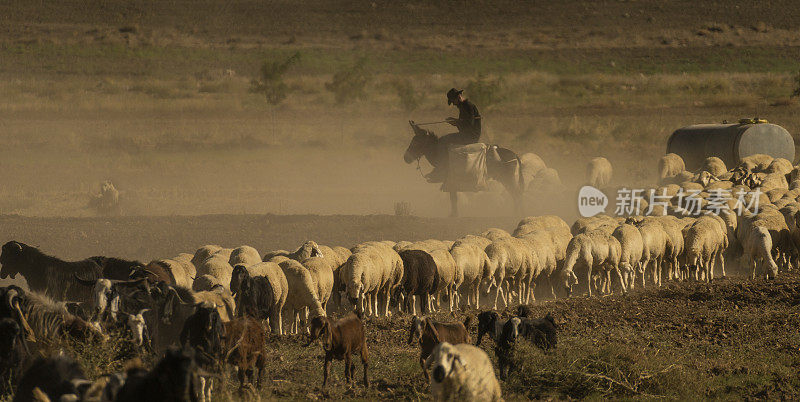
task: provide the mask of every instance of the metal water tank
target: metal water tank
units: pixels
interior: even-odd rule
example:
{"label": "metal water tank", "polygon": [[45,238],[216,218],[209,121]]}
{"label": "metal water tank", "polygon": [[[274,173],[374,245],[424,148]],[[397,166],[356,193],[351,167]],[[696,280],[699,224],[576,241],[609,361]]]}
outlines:
{"label": "metal water tank", "polygon": [[694,170],[700,167],[705,158],[712,156],[720,157],[729,168],[737,165],[743,157],[755,154],[766,154],[776,158],[781,157],[794,163],[795,147],[793,139],[787,130],[777,125],[748,119],[736,124],[700,124],[684,127],[677,130],[671,135],[667,143],[667,153],[675,153],[682,157],[688,170]]}

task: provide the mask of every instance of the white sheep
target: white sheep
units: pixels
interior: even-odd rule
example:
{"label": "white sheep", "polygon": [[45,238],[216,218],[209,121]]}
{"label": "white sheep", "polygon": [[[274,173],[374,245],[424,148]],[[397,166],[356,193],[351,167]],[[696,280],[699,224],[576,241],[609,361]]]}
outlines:
{"label": "white sheep", "polygon": [[711,156],[706,158],[704,160],[700,170],[705,171],[716,177],[717,177],[727,172],[727,169],[724,162],[718,157]]}
{"label": "white sheep", "polygon": [[635,275],[641,263],[643,251],[643,242],[641,234],[637,228],[629,224],[622,224],[616,228],[612,234],[620,243],[621,247],[620,262],[619,266],[624,285],[623,292],[633,288],[635,281]]}
{"label": "white sheep", "polygon": [[237,265],[244,265],[245,267],[256,264],[262,262],[262,258],[257,250],[250,246],[244,245],[233,249],[233,250],[229,259],[229,263],[233,268]]}
{"label": "white sheep", "polygon": [[684,229],[685,247],[685,263],[690,266],[696,268],[695,275],[695,280],[703,280],[709,283],[713,278],[713,270],[715,263],[717,257],[722,257],[722,253],[727,245],[724,223],[720,224],[716,216],[701,216],[690,226]]}
{"label": "white sheep", "polygon": [[192,264],[196,267],[200,265],[204,261],[222,249],[222,247],[218,245],[206,245],[197,249],[194,254],[191,260]]}
{"label": "white sheep", "polygon": [[515,237],[521,237],[536,230],[565,229],[569,231],[570,227],[563,219],[555,215],[545,215],[543,216],[530,216],[521,220],[518,224],[512,235]]}
{"label": "white sheep", "polygon": [[289,292],[288,280],[281,267],[275,262],[268,261],[259,263],[246,267],[247,271],[250,276],[264,276],[269,282],[272,289],[272,303],[273,307],[269,319],[269,323],[272,333],[283,335],[282,318],[282,311],[286,302]]}
{"label": "white sheep", "polygon": [[223,252],[224,253],[215,253],[197,266],[197,275],[210,275],[218,279],[218,281],[224,288],[228,289],[230,285],[233,268],[228,262],[230,258],[230,256]]}
{"label": "white sheep", "polygon": [[300,262],[311,274],[311,276],[315,284],[318,297],[323,309],[327,309],[327,303],[331,296],[334,284],[334,272],[331,262],[322,257],[311,257]]}
{"label": "white sheep", "polygon": [[316,285],[313,280],[311,273],[299,262],[292,259],[287,259],[279,264],[287,280],[288,290],[286,299],[283,310],[288,314],[283,314],[284,317],[288,316],[292,318],[291,333],[297,335],[300,331],[300,313],[305,311],[308,307],[311,317],[322,316],[326,315],[319,298]]}
{"label": "white sheep", "polygon": [[500,385],[495,376],[492,364],[487,354],[476,346],[465,344],[453,345],[447,342],[442,342],[435,347],[425,363],[425,370],[431,372],[431,391],[435,400],[444,401],[502,401]]}
{"label": "white sheep", "polygon": [[460,286],[459,291],[466,295],[464,304],[468,307],[472,307],[479,308],[480,286],[488,259],[485,249],[492,242],[487,239],[479,236],[468,235],[460,239],[456,240],[450,251],[459,270],[462,274],[463,279]]}
{"label": "white sheep", "polygon": [[[599,272],[609,278],[612,271],[616,273],[622,287],[626,288],[618,269],[620,259],[621,249],[619,241],[602,230],[591,230],[584,233],[579,234],[572,238],[567,246],[566,257],[563,272],[574,272],[575,266],[585,266],[587,270],[588,297],[592,295],[592,278],[593,272]],[[564,283],[568,290],[571,291],[571,280]],[[610,279],[605,282],[610,286]],[[574,278],[564,277],[569,280]]]}
{"label": "white sheep", "polygon": [[611,181],[613,169],[610,162],[605,157],[595,157],[589,161],[586,167],[586,181],[592,186],[598,188],[606,187]]}
{"label": "white sheep", "polygon": [[628,222],[636,226],[642,236],[643,248],[642,261],[640,265],[640,272],[642,279],[642,287],[645,286],[648,267],[652,266],[652,275],[654,284],[661,287],[661,264],[666,252],[667,233],[658,222],[637,220],[633,218],[629,218]]}
{"label": "white sheep", "polygon": [[683,160],[679,155],[672,153],[668,153],[660,158],[658,165],[659,178],[662,183],[667,179],[676,176],[685,170],[685,164]]}
{"label": "white sheep", "polygon": [[366,242],[356,246],[351,250],[352,254],[340,269],[342,278],[351,301],[358,301],[360,308],[367,310],[369,315],[378,315],[378,296],[380,292],[386,301],[383,311],[384,316],[388,316],[388,309],[392,292],[402,282],[403,268],[402,260],[395,250],[384,242]]}

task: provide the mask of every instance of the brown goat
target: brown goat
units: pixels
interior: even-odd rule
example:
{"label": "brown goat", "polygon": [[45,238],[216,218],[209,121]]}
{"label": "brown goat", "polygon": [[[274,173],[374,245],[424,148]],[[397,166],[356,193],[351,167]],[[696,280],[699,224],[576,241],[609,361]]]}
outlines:
{"label": "brown goat", "polygon": [[472,318],[468,315],[463,324],[461,322],[449,323],[438,322],[428,318],[419,318],[414,316],[410,327],[408,343],[409,345],[419,341],[420,349],[420,355],[419,362],[426,380],[429,380],[429,376],[425,366],[425,361],[439,343],[444,342],[448,342],[452,344],[467,343],[471,343],[471,339],[468,330]]}
{"label": "brown goat", "polygon": [[334,359],[339,360],[344,360],[345,368],[345,379],[348,384],[352,381],[355,366],[351,359],[351,354],[360,353],[364,371],[364,386],[369,388],[368,373],[368,350],[366,342],[364,326],[359,313],[352,313],[334,322],[326,316],[319,316],[312,318],[310,326],[310,340],[307,347],[319,337],[322,342],[324,352],[325,350],[323,380],[322,388],[326,386],[329,373],[330,362]]}
{"label": "brown goat", "polygon": [[249,317],[239,317],[224,323],[226,337],[225,338],[226,361],[238,368],[238,375],[240,382],[240,390],[244,388],[245,382],[248,375],[251,384],[260,389],[262,373],[264,368],[267,353],[265,345],[267,335],[264,327],[259,320]]}

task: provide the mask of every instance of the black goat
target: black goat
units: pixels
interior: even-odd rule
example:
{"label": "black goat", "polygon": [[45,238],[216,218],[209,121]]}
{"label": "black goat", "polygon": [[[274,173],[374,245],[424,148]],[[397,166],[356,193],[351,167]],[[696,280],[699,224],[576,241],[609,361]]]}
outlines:
{"label": "black goat", "polygon": [[199,375],[203,374],[197,367],[194,357],[194,351],[190,349],[180,349],[176,347],[170,347],[164,356],[150,372],[139,367],[128,369],[126,382],[116,395],[116,402],[163,401],[180,402],[187,401],[197,401],[194,379]]}
{"label": "black goat", "polygon": [[79,364],[71,358],[64,355],[59,355],[47,358],[37,358],[22,376],[13,401],[22,402],[34,401],[34,389],[38,388],[43,393],[52,401],[58,401],[63,396],[74,395],[74,400],[86,390],[82,389],[91,385]]}
{"label": "black goat", "polygon": [[25,341],[20,327],[15,320],[8,318],[4,318],[0,320],[0,395],[4,395],[11,391],[8,386],[15,383],[18,378],[24,362],[28,355],[27,345]]}
{"label": "black goat", "polygon": [[100,266],[92,260],[69,262],[44,254],[36,248],[16,241],[10,241],[2,246],[2,252],[0,252],[0,280],[21,274],[25,277],[30,290],[44,292],[57,300],[81,301],[86,302],[91,300],[91,290],[78,285],[74,280],[75,274],[85,279],[91,280],[99,278],[102,274]]}

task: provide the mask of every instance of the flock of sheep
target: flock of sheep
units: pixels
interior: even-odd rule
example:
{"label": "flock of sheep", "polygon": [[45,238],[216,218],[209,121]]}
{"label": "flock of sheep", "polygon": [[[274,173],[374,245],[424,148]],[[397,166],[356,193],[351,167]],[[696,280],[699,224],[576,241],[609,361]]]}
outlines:
{"label": "flock of sheep", "polygon": [[[245,316],[260,321],[252,331],[263,331],[262,320],[274,334],[310,334],[327,345],[325,381],[329,359],[346,359],[346,377],[353,375],[350,353],[361,353],[366,383],[367,354],[362,317],[404,314],[425,315],[438,310],[481,309],[530,304],[536,298],[569,297],[577,285],[589,295],[631,291],[637,286],[660,286],[665,281],[712,281],[716,275],[726,276],[726,263],[743,266],[752,277],[772,277],[797,265],[800,252],[800,169],[785,160],[754,154],[729,171],[718,158],[708,158],[697,172],[688,172],[679,156],[668,153],[659,163],[660,184],[651,190],[666,202],[650,209],[645,198],[636,214],[616,217],[601,215],[576,220],[572,225],[555,215],[533,216],[522,219],[511,233],[497,227],[451,241],[433,239],[413,242],[367,241],[349,249],[304,242],[296,251],[276,250],[261,254],[253,247],[224,248],[214,245],[145,264],[102,257],[71,263],[47,256],[19,242],[7,242],[0,257],[3,277],[20,272],[27,276],[32,289],[91,305],[86,330],[103,333],[103,319],[124,313],[137,345],[142,343],[148,324],[142,315],[148,309],[132,310],[133,302],[123,299],[127,287],[149,283],[146,293],[165,323],[178,320],[171,313],[177,303],[213,310],[223,323]],[[452,357],[461,354],[477,363],[467,366],[482,373],[467,383],[494,376],[489,359],[482,351],[446,343],[443,326],[437,331],[431,323],[431,333],[425,366],[447,367],[456,364]],[[607,187],[611,179],[611,164],[603,158],[594,158],[587,167],[587,177],[595,187]],[[29,336],[33,332],[25,318],[29,309],[18,301],[21,289],[4,288],[11,317],[17,317]],[[433,375],[432,387],[442,399],[450,398],[438,383],[458,381],[439,371]],[[726,199],[722,209],[712,195],[719,190],[740,191],[745,196]],[[692,192],[699,203],[694,212],[683,203],[685,193]],[[356,310],[357,314],[335,321],[327,318]],[[25,265],[48,268],[40,272],[22,270]],[[185,335],[188,318],[178,327],[182,339]],[[161,328],[169,339],[176,339],[166,324]],[[244,337],[233,347],[245,350]],[[468,385],[456,384],[454,389],[471,389]],[[36,277],[55,278],[38,283]]]}

